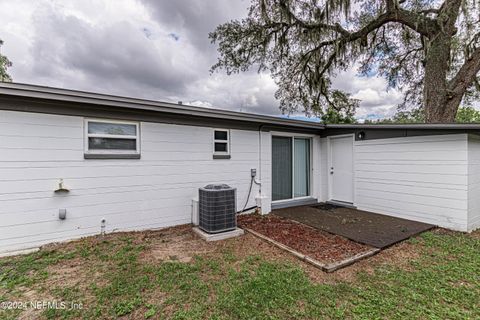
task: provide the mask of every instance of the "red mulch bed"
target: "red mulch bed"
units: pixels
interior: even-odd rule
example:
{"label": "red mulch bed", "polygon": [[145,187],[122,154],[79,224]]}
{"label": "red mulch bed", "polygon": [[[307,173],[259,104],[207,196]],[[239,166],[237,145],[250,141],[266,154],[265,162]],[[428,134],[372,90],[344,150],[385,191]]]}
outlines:
{"label": "red mulch bed", "polygon": [[255,214],[250,214],[246,215],[240,215],[237,217],[239,226],[251,229],[291,248],[320,262],[329,263],[340,261],[371,249],[373,247],[354,242],[346,238],[328,233],[291,220],[273,215],[262,216]]}

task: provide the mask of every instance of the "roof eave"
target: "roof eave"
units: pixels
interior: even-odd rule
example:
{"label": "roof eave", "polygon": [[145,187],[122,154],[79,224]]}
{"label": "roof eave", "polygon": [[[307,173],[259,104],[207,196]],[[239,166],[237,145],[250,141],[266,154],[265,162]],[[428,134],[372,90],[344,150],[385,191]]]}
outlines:
{"label": "roof eave", "polygon": [[407,129],[414,130],[416,129],[421,130],[425,129],[436,130],[451,130],[480,129],[480,124],[448,123],[442,124],[358,124],[354,125],[342,124],[328,124],[324,127],[327,129],[366,129],[403,130]]}
{"label": "roof eave", "polygon": [[79,91],[24,84],[5,82],[7,83],[0,83],[0,95],[16,97],[31,98],[76,103],[81,103],[132,109],[171,113],[193,116],[233,120],[252,122],[262,124],[308,129],[323,129],[325,125],[318,123],[298,120],[286,119],[270,116],[216,109],[212,109],[179,104],[140,99],[101,94]]}

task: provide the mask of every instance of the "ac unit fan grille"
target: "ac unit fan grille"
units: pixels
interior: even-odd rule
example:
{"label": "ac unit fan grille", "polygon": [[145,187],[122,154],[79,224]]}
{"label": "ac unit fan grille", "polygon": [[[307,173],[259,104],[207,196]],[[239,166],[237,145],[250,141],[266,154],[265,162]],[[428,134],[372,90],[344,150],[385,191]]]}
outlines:
{"label": "ac unit fan grille", "polygon": [[227,185],[210,185],[199,189],[199,227],[209,233],[217,233],[235,229],[236,227],[236,189],[232,188]]}

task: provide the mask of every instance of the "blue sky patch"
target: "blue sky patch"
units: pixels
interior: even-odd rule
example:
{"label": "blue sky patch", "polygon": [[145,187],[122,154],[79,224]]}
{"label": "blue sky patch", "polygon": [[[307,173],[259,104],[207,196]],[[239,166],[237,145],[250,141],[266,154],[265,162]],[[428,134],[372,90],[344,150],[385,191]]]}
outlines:
{"label": "blue sky patch", "polygon": [[146,27],[145,26],[142,30],[145,35],[148,39],[152,39],[151,38],[153,34],[153,32],[149,29]]}
{"label": "blue sky patch", "polygon": [[169,35],[168,33],[168,37],[169,37],[174,40],[177,41],[179,41],[180,37],[180,36],[174,33],[170,33]]}
{"label": "blue sky patch", "polygon": [[314,117],[309,117],[297,115],[293,116],[283,115],[279,116],[282,118],[286,118],[296,120],[306,121],[313,122],[320,122],[320,118]]}

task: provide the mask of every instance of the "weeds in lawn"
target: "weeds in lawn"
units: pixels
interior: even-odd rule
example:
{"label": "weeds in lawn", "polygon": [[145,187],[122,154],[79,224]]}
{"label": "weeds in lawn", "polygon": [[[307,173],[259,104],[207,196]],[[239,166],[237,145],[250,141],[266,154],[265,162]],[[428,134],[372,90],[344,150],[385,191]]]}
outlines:
{"label": "weeds in lawn", "polygon": [[29,286],[48,277],[47,266],[58,263],[63,260],[71,259],[75,256],[75,252],[65,253],[54,250],[48,250],[46,251],[40,251],[27,255],[4,259],[0,259],[0,287],[12,290],[21,285],[24,286]]}
{"label": "weeds in lawn", "polygon": [[[92,319],[112,319],[123,316],[135,319],[163,318],[182,319],[279,319],[324,318],[328,319],[431,318],[463,319],[480,317],[480,239],[467,234],[433,231],[411,240],[409,244],[421,253],[408,264],[408,269],[393,265],[377,264],[372,273],[359,273],[353,282],[313,283],[297,263],[267,260],[260,251],[256,255],[238,256],[232,248],[234,244],[221,248],[214,254],[197,256],[191,262],[169,261],[147,261],[140,259],[149,249],[149,243],[130,235],[95,241],[81,241],[70,250],[57,249],[42,251],[25,256],[0,259],[0,297],[3,301],[25,298],[28,291],[42,292],[56,300],[81,302],[86,308],[78,310],[45,309],[40,316],[47,319],[71,319],[75,318]],[[53,275],[48,272],[52,266],[61,265],[70,261],[78,261],[82,267],[78,282],[50,285]],[[20,310],[0,311],[0,318],[17,318]]]}

